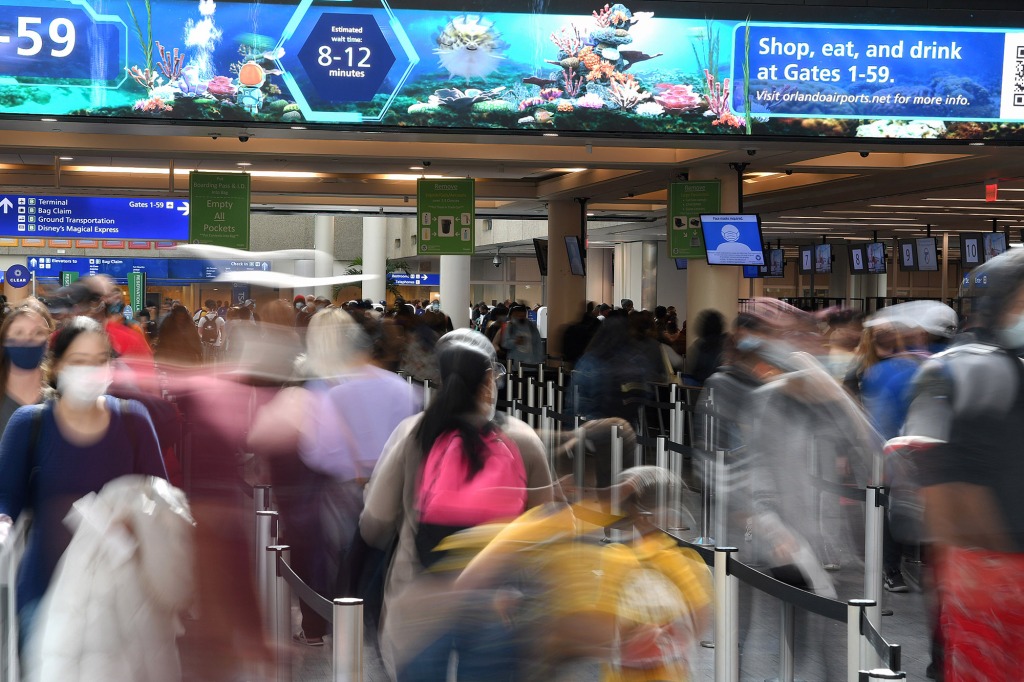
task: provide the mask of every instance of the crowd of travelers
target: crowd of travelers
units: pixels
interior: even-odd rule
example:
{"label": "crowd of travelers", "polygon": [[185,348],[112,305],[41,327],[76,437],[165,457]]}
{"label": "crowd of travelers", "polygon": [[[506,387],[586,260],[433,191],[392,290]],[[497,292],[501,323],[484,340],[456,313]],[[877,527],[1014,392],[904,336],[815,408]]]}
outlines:
{"label": "crowd of travelers", "polygon": [[[45,297],[7,305],[0,328],[0,586],[6,586],[7,669],[32,680],[249,680],[274,657],[255,595],[247,485],[269,483],[294,572],[319,594],[364,598],[369,638],[392,680],[553,680],[578,661],[597,661],[604,680],[685,680],[712,615],[712,581],[703,560],[655,525],[670,505],[688,501],[685,479],[646,460],[616,471],[610,460],[612,426],[631,444],[642,427],[636,400],[674,383],[691,396],[698,415],[685,435],[692,447],[721,455],[718,542],[739,547],[738,558],[783,582],[832,599],[864,595],[848,576],[864,572],[863,503],[849,502],[840,491],[883,482],[891,488],[882,549],[885,590],[905,593],[909,562],[926,566],[911,582],[930,595],[932,679],[1010,680],[1020,668],[1024,515],[1019,488],[1024,437],[1024,253],[1011,252],[980,267],[964,285],[962,314],[937,300],[898,304],[869,314],[839,308],[811,313],[768,298],[742,302],[735,321],[714,310],[697,311],[689,339],[674,307],[587,304],[575,322],[558,331],[569,412],[586,420],[548,452],[538,431],[497,409],[508,367],[551,361],[529,307],[513,301],[472,307],[470,329],[455,329],[437,301],[382,304],[303,295],[260,303],[207,300],[194,312],[173,299],[127,318],[121,290],[108,277],[88,277]],[[838,679],[844,674],[825,622],[812,615],[797,619],[798,675],[806,679]],[[764,629],[750,626],[772,604],[745,587],[740,597],[742,647],[753,656],[764,650]],[[300,601],[293,639],[296,650],[330,643],[331,627],[315,609]],[[582,481],[572,459],[583,451]]]}

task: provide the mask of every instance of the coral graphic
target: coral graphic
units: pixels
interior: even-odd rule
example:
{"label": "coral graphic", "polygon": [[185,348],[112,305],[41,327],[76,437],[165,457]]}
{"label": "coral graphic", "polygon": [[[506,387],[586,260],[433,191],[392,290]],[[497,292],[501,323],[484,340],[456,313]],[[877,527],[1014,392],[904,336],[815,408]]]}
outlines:
{"label": "coral graphic", "polygon": [[699,108],[703,102],[701,96],[693,90],[692,85],[676,85],[664,83],[655,85],[654,101],[668,111],[684,112]]}
{"label": "coral graphic", "polygon": [[711,72],[706,70],[705,74],[707,87],[705,98],[708,109],[704,116],[714,117],[713,125],[741,128],[746,126],[746,120],[732,112],[729,101],[731,94],[731,79],[726,78],[719,83]]}
{"label": "coral graphic", "polygon": [[185,55],[180,53],[178,48],[174,48],[173,52],[164,48],[159,41],[155,41],[155,46],[158,52],[160,59],[157,65],[166,77],[171,83],[180,77],[185,59]]}

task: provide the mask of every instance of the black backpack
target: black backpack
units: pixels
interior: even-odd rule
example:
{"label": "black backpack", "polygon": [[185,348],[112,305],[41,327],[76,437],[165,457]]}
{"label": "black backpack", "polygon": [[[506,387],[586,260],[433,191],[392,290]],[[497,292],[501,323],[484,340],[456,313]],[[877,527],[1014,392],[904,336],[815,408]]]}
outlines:
{"label": "black backpack", "polygon": [[210,318],[205,316],[200,319],[199,331],[201,342],[208,344],[215,344],[218,339],[218,329],[217,322],[219,317]]}

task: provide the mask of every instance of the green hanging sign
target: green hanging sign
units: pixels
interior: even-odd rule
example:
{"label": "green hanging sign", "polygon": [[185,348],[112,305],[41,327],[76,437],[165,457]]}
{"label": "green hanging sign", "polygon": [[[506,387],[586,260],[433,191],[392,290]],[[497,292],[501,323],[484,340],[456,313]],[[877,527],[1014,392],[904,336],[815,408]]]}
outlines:
{"label": "green hanging sign", "polygon": [[448,255],[473,255],[475,245],[475,179],[419,179],[417,187],[417,228],[418,250],[419,254]]}
{"label": "green hanging sign", "polygon": [[671,258],[704,259],[706,255],[700,220],[700,214],[715,214],[721,211],[721,185],[719,180],[675,182],[669,185],[667,223],[669,254]]}
{"label": "green hanging sign", "polygon": [[224,173],[209,173],[193,171],[190,175],[189,243],[207,244],[246,250],[249,248],[250,224],[250,176],[246,174]]}
{"label": "green hanging sign", "polygon": [[68,286],[79,279],[80,275],[79,271],[60,271],[60,283],[62,287]]}
{"label": "green hanging sign", "polygon": [[145,304],[146,294],[146,273],[142,272],[130,272],[128,276],[129,299],[131,307],[136,315],[147,306]]}

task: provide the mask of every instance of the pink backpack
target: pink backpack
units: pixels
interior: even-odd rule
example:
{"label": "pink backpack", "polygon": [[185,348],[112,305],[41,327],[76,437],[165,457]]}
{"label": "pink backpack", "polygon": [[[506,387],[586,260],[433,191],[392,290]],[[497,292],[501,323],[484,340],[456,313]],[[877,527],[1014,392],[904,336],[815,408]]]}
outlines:
{"label": "pink backpack", "polygon": [[499,432],[491,431],[482,434],[481,458],[484,466],[471,478],[462,438],[456,430],[441,434],[427,455],[418,491],[419,522],[415,538],[417,553],[423,566],[430,567],[444,556],[434,548],[446,537],[461,530],[489,522],[512,519],[525,512],[527,499],[525,467],[517,447],[511,440]]}

